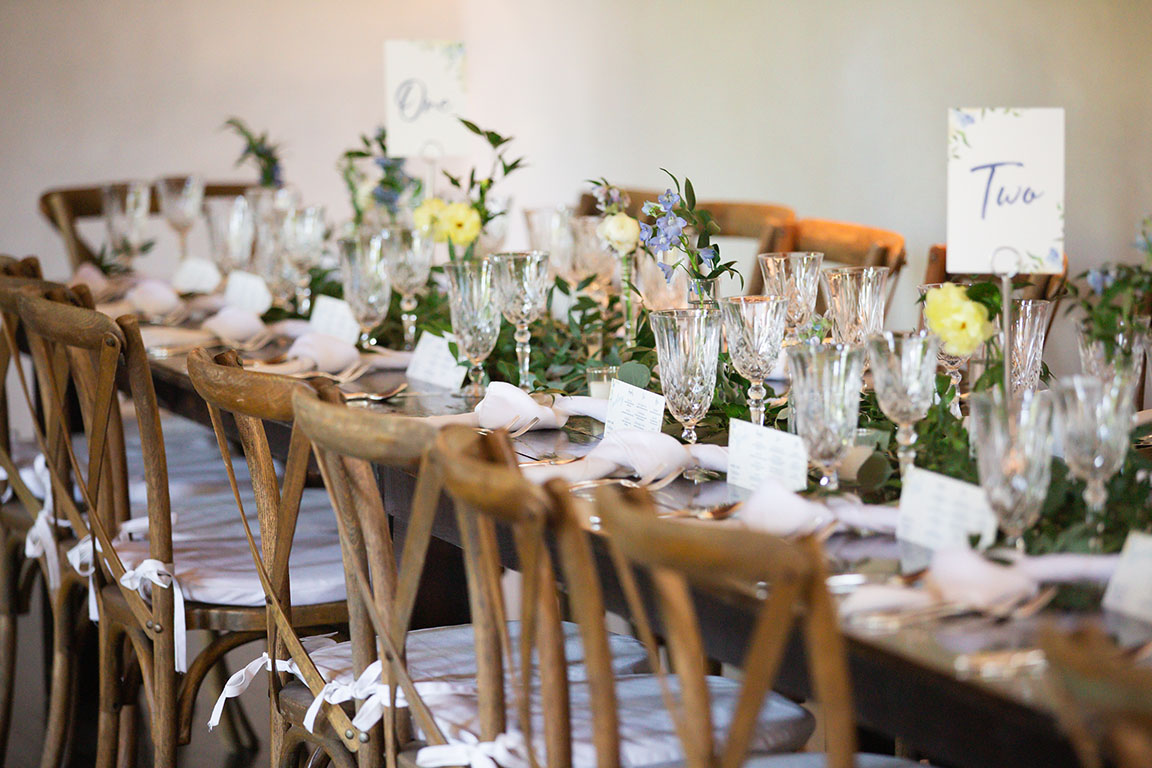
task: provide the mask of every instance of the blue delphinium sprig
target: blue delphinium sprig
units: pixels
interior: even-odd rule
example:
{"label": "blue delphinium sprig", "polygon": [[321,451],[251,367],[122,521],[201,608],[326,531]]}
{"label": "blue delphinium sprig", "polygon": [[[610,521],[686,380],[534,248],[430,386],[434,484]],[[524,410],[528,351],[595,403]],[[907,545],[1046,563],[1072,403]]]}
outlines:
{"label": "blue delphinium sprig", "polygon": [[381,126],[371,138],[365,135],[360,136],[361,146],[343,153],[338,166],[350,196],[353,210],[353,220],[358,225],[363,223],[365,201],[361,199],[361,184],[366,178],[365,174],[357,168],[357,160],[369,158],[380,173],[379,179],[371,190],[372,202],[385,211],[392,221],[396,221],[406,195],[410,198],[418,198],[423,184],[405,171],[403,158],[395,158],[388,155],[385,129]]}
{"label": "blue delphinium sprig", "polygon": [[255,163],[260,174],[260,187],[280,188],[283,184],[282,171],[278,153],[280,146],[269,142],[267,131],[257,136],[240,118],[232,117],[225,121],[224,126],[233,129],[245,142],[245,148],[235,163],[237,167],[249,160]]}
{"label": "blue delphinium sprig", "polygon": [[[734,261],[720,262],[720,247],[710,239],[721,231],[710,211],[697,208],[694,189],[690,179],[685,179],[682,188],[678,179],[666,170],[662,169],[672,180],[675,188],[669,188],[654,201],[646,201],[641,211],[653,221],[641,223],[641,245],[656,258],[668,280],[672,280],[672,268],[682,265],[692,279],[713,279],[729,273],[739,276]],[[685,257],[671,266],[662,263],[661,254],[677,250]]]}

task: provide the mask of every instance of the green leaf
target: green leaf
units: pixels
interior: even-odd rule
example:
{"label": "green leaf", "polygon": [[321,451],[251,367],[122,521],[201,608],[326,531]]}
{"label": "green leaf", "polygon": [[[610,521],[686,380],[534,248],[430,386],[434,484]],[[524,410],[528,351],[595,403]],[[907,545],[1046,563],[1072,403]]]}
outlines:
{"label": "green leaf", "polygon": [[687,207],[691,210],[695,209],[696,199],[694,189],[690,179],[686,177],[684,181],[684,197]]}
{"label": "green leaf", "polygon": [[634,361],[629,361],[621,365],[618,370],[616,378],[627,383],[640,388],[646,388],[651,380],[651,372],[647,365]]}
{"label": "green leaf", "polygon": [[474,123],[463,118],[459,118],[462,125],[471,132],[477,135],[483,136],[485,132]]}

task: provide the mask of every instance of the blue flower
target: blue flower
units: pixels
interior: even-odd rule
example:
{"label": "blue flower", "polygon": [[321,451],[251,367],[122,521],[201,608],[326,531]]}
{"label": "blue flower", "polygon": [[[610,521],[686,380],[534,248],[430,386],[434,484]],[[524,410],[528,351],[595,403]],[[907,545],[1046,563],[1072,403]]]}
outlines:
{"label": "blue flower", "polygon": [[651,225],[644,223],[640,223],[640,239],[643,244],[647,245],[653,236],[653,228]]}
{"label": "blue flower", "polygon": [[671,189],[666,189],[666,191],[663,195],[659,196],[658,201],[664,211],[669,212],[680,202],[680,195]]}
{"label": "blue flower", "polygon": [[688,223],[684,219],[670,212],[658,219],[656,223],[662,234],[666,236],[670,240],[675,240],[682,236],[684,226]]}
{"label": "blue flower", "polygon": [[380,157],[375,157],[375,162],[386,174],[401,167],[404,161],[400,158]]}
{"label": "blue flower", "polygon": [[1102,270],[1095,269],[1087,271],[1086,282],[1095,294],[1101,294],[1115,282],[1116,276],[1112,272]]}
{"label": "blue flower", "polygon": [[615,204],[619,204],[621,201],[621,194],[619,189],[614,187],[610,187],[608,193],[608,199],[610,203]]}
{"label": "blue flower", "polygon": [[658,217],[664,213],[663,209],[656,203],[652,201],[646,201],[642,207],[642,213],[647,216]]}
{"label": "blue flower", "polygon": [[710,246],[698,251],[698,255],[702,268],[710,270],[713,268],[713,263],[717,257],[715,246]]}
{"label": "blue flower", "polygon": [[961,110],[956,111],[957,120],[961,126],[969,126],[975,122],[975,118],[968,112]]}
{"label": "blue flower", "polygon": [[667,284],[671,284],[673,277],[675,266],[658,261],[656,263],[663,273]]}

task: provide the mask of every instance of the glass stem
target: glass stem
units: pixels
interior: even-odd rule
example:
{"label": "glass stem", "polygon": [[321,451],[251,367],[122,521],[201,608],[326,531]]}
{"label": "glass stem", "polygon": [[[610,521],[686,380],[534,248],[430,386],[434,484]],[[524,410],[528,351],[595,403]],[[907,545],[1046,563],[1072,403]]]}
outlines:
{"label": "glass stem", "polygon": [[1100,478],[1093,478],[1087,481],[1087,486],[1084,492],[1083,497],[1088,507],[1087,523],[1091,531],[1091,537],[1089,541],[1090,552],[1102,552],[1102,535],[1104,531],[1104,513],[1107,496],[1104,480]]}
{"label": "glass stem", "polygon": [[299,314],[306,316],[310,314],[311,308],[311,292],[309,282],[304,281],[296,284],[295,294],[296,302]]}
{"label": "glass stem", "polygon": [[958,368],[954,368],[948,371],[953,392],[953,397],[950,406],[950,411],[957,419],[962,418],[960,406],[960,387],[962,375]]}
{"label": "glass stem", "polygon": [[695,425],[691,424],[692,425],[683,425],[683,429],[681,437],[683,441],[689,444],[695,444],[697,440]]}
{"label": "glass stem", "polygon": [[185,229],[178,230],[180,253],[180,258],[183,262],[187,257],[187,230]]}
{"label": "glass stem", "polygon": [[755,381],[750,387],[747,394],[751,422],[759,426],[764,426],[765,410],[764,399],[766,395],[766,391],[762,381]]}
{"label": "glass stem", "polygon": [[625,254],[621,259],[622,287],[622,295],[624,310],[623,326],[624,344],[627,349],[635,346],[635,319],[633,311],[633,301],[632,290],[634,278],[633,271],[633,254]]}
{"label": "glass stem", "polygon": [[516,351],[519,368],[519,387],[527,391],[531,389],[529,382],[531,376],[529,368],[530,360],[530,332],[527,323],[517,325],[514,337],[516,344]]}
{"label": "glass stem", "polygon": [[483,374],[483,368],[479,362],[472,362],[468,374],[470,384],[469,389],[469,393],[476,396],[483,396],[484,390],[482,382]]}
{"label": "glass stem", "polygon": [[917,435],[913,424],[901,424],[897,431],[898,455],[901,477],[905,475],[907,469],[914,464],[916,454],[915,445],[917,439]]}
{"label": "glass stem", "polygon": [[410,350],[414,349],[416,337],[416,324],[417,318],[415,312],[417,302],[414,296],[406,295],[402,297],[400,305],[402,312],[402,319],[404,334],[404,350]]}
{"label": "glass stem", "polygon": [[821,464],[820,468],[822,475],[819,484],[822,489],[829,492],[835,492],[839,490],[839,484],[838,473],[835,464]]}
{"label": "glass stem", "polygon": [[360,342],[361,347],[366,348],[371,346],[375,343],[369,334],[370,328],[365,327],[361,329]]}

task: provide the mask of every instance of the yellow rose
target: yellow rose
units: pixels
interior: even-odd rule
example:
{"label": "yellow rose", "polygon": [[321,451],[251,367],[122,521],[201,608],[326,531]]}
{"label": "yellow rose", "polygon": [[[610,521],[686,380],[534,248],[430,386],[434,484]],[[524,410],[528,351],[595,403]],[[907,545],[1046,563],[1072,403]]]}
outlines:
{"label": "yellow rose", "polygon": [[468,246],[479,236],[482,226],[480,214],[471,206],[462,202],[447,204],[437,218],[438,230],[438,239],[448,238],[454,246]]}
{"label": "yellow rose", "polygon": [[440,216],[446,207],[446,203],[438,198],[427,198],[413,212],[413,221],[416,228],[422,232],[433,232],[436,242],[442,242],[445,238],[437,225]]}
{"label": "yellow rose", "polygon": [[996,326],[989,321],[988,311],[985,306],[968,298],[966,288],[952,283],[946,283],[926,293],[924,314],[929,329],[940,339],[942,349],[945,353],[959,357],[967,357],[996,332]]}
{"label": "yellow rose", "polygon": [[638,221],[622,211],[605,218],[596,229],[599,237],[610,245],[617,254],[626,255],[635,250],[639,241],[640,230]]}

